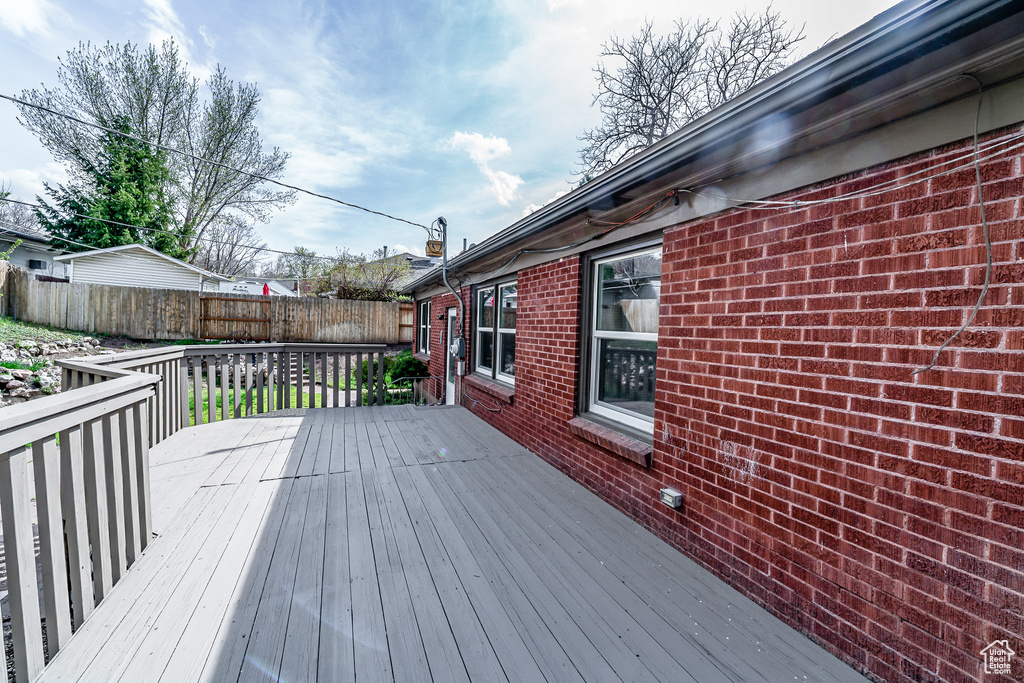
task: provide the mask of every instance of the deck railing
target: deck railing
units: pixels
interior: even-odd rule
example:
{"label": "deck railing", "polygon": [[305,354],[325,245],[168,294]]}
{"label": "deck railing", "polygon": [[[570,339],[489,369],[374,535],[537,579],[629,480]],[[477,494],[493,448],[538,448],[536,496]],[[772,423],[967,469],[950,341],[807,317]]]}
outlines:
{"label": "deck railing", "polygon": [[[149,448],[189,425],[295,407],[384,404],[384,345],[266,344],[177,346],[61,361],[64,392],[0,410],[0,503],[16,681],[29,683],[42,671],[47,655],[52,658],[146,548],[152,534],[149,476]],[[33,521],[37,522],[42,584],[37,581]],[[39,595],[45,612],[46,652],[43,645]],[[36,500],[35,521],[30,503]]]}
{"label": "deck railing", "polygon": [[[45,665],[38,596],[43,596],[48,654],[52,658],[146,547],[150,538],[148,405],[161,378],[157,375],[99,367],[82,369],[105,379],[102,383],[0,410],[0,502],[16,681],[32,681]],[[37,581],[31,501],[35,499],[42,586]]]}
{"label": "deck railing", "polygon": [[427,377],[405,377],[394,379],[386,384],[383,403],[387,405],[399,405],[404,404],[425,405],[443,402],[445,395],[444,376],[429,376]]}

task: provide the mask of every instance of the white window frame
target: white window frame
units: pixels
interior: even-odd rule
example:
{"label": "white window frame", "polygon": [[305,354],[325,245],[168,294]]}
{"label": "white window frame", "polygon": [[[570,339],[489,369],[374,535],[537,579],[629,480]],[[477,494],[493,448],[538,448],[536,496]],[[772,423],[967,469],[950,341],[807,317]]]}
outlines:
{"label": "white window frame", "polygon": [[430,314],[431,302],[429,298],[418,303],[417,338],[417,352],[426,355],[430,356]]}
{"label": "white window frame", "polygon": [[[473,337],[475,350],[474,355],[474,373],[511,385],[515,384],[515,377],[500,370],[500,360],[502,356],[502,334],[511,334],[515,339],[516,333],[516,328],[501,328],[501,291],[503,287],[517,286],[517,280],[513,279],[494,283],[481,287],[474,293],[476,308],[474,314]],[[492,352],[491,367],[482,366],[480,362],[480,354],[482,347],[480,340],[481,329],[479,323],[482,309],[481,302],[484,292],[492,292],[494,315],[494,323],[484,331],[490,331],[493,336],[492,341]],[[518,300],[518,287],[516,299]]]}
{"label": "white window frame", "polygon": [[658,343],[658,332],[646,333],[607,331],[598,330],[599,310],[599,269],[603,264],[649,253],[660,252],[664,249],[660,243],[655,245],[649,245],[604,256],[590,262],[590,275],[589,292],[591,312],[589,326],[589,365],[587,409],[591,413],[653,435],[655,420],[631,411],[626,411],[611,404],[598,400],[600,344],[602,339],[644,341]]}

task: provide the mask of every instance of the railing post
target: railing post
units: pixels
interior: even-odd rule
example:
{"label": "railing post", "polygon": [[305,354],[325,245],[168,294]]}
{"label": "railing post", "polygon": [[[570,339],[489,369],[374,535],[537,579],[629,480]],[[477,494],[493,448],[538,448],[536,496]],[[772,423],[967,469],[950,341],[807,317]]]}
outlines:
{"label": "railing post", "polygon": [[43,670],[44,663],[34,554],[29,502],[28,449],[22,446],[0,457],[0,516],[2,523],[12,634],[14,645],[16,680],[30,682]]}
{"label": "railing post", "polygon": [[102,456],[106,488],[108,512],[108,529],[111,559],[111,575],[112,583],[119,581],[128,567],[125,555],[126,542],[125,519],[125,504],[122,480],[121,445],[121,422],[119,412],[101,418],[103,437],[103,449]]}
{"label": "railing post", "polygon": [[344,383],[345,399],[344,403],[345,407],[351,407],[351,353],[347,352],[345,354],[345,379]]}
{"label": "railing post", "polygon": [[178,387],[178,398],[180,402],[179,413],[178,429],[183,429],[190,426],[189,394],[188,365],[187,359],[183,358],[178,361],[179,374]]}
{"label": "railing post", "polygon": [[136,461],[136,472],[139,501],[140,543],[143,550],[148,546],[152,533],[152,513],[149,462],[149,443],[145,436],[147,429],[144,403],[139,402],[131,408],[134,429],[135,445],[133,452]]}
{"label": "railing post", "polygon": [[357,351],[356,358],[356,407],[363,406],[362,397],[363,376],[362,369],[362,353]]}
{"label": "railing post", "polygon": [[62,495],[66,529],[67,549],[71,583],[74,626],[79,627],[91,613],[95,604],[90,568],[85,487],[83,430],[80,425],[60,432]]}
{"label": "railing post", "polygon": [[45,601],[48,651],[51,658],[66,644],[72,633],[68,589],[68,575],[64,552],[64,533],[61,509],[61,471],[60,454],[55,438],[49,438],[33,443],[33,461],[36,489],[37,518],[38,522],[41,571]]}
{"label": "railing post", "polygon": [[138,558],[142,551],[140,516],[140,500],[138,484],[138,469],[135,453],[137,445],[135,434],[135,426],[131,408],[126,408],[119,413],[120,431],[119,429],[124,518],[125,544],[125,557],[127,566],[131,566]]}
{"label": "railing post", "polygon": [[206,360],[207,370],[207,422],[212,424],[215,420],[216,410],[216,373],[217,357],[212,355],[204,356]]}
{"label": "railing post", "polygon": [[256,355],[256,413],[261,415],[264,411],[264,388],[265,384],[264,379],[265,359],[266,354],[260,353]]}
{"label": "railing post", "polygon": [[84,424],[84,465],[87,517],[93,569],[93,580],[96,603],[102,601],[110,591],[112,584],[111,560],[106,481],[103,463],[103,448],[102,427],[100,419]]}

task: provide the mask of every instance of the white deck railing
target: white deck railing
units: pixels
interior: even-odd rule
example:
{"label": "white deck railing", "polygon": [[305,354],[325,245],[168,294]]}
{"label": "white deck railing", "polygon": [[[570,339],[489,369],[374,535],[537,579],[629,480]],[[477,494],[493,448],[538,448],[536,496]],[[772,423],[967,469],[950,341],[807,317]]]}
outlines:
{"label": "white deck railing", "polygon": [[[146,548],[152,534],[149,476],[149,447],[190,425],[295,407],[322,405],[344,406],[384,402],[384,345],[244,344],[234,345],[168,347],[57,362],[62,368],[64,392],[0,410],[0,501],[16,681],[30,683],[45,667],[39,595],[44,605],[48,655],[52,658]],[[32,500],[35,499],[42,583],[37,582]],[[370,361],[366,378],[360,371],[364,358]]]}

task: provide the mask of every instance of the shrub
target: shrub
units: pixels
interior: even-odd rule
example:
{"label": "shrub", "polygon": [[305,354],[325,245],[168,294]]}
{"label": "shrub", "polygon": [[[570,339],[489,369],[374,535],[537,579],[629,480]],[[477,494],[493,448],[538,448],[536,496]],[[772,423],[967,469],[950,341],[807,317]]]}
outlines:
{"label": "shrub", "polygon": [[406,349],[392,359],[389,371],[390,380],[395,380],[407,377],[425,377],[429,376],[429,368],[424,362],[416,358],[410,349]]}

